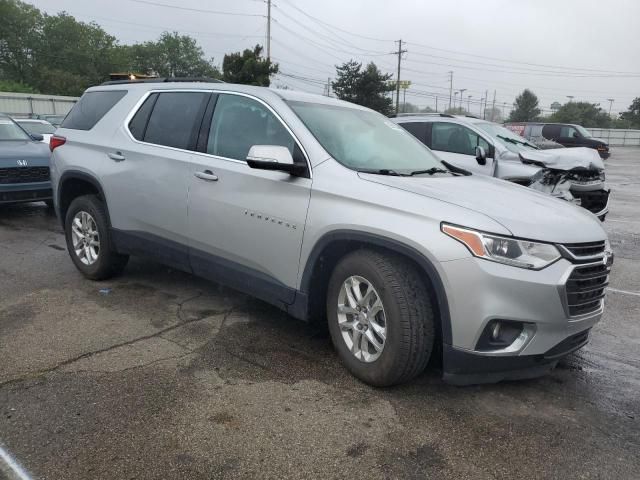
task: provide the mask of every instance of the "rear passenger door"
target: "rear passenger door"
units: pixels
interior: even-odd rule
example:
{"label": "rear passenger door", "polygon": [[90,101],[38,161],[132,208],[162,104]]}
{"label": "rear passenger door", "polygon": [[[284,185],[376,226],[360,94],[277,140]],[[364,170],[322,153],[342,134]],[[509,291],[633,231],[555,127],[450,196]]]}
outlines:
{"label": "rear passenger door", "polygon": [[[191,241],[190,259],[194,273],[219,281],[263,299],[273,302],[291,303],[294,298],[303,233],[310,196],[311,182],[309,166],[300,144],[276,113],[262,101],[244,94],[220,93],[213,109],[211,104],[206,113],[197,148],[203,153],[195,155],[189,178],[189,219],[188,230]],[[284,172],[253,169],[246,164],[247,153],[252,145],[279,145],[289,148],[295,161],[306,165],[308,173],[304,178],[292,176]]]}
{"label": "rear passenger door", "polygon": [[195,148],[199,129],[211,93],[206,91],[158,91],[146,96],[125,127],[124,136],[129,138],[114,143],[122,147],[114,148],[109,161],[111,166],[105,182],[112,221],[117,243],[133,253],[155,257],[164,263],[181,268],[188,268],[188,246],[187,201],[191,170],[192,152]]}
{"label": "rear passenger door", "polygon": [[433,122],[431,129],[431,137],[430,148],[442,159],[454,165],[478,174],[482,174],[492,176],[494,171],[494,159],[488,157],[484,166],[477,163],[475,150],[475,146],[482,146],[488,155],[490,150],[488,142],[482,137],[472,130],[462,125],[450,122]]}

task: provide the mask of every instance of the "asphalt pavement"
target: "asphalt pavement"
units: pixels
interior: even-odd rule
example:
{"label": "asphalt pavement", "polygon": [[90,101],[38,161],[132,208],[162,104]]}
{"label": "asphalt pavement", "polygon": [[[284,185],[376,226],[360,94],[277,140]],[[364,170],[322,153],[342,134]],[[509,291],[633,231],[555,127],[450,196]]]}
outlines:
{"label": "asphalt pavement", "polygon": [[147,261],[132,259],[123,276],[99,284],[83,279],[70,262],[59,223],[43,204],[0,207],[0,449],[35,479],[126,479],[349,478],[438,479],[483,478],[640,479],[640,149],[616,148],[606,162],[608,182],[614,193],[606,224],[616,256],[604,316],[586,347],[562,361],[554,372],[540,379],[470,387],[448,386],[431,369],[412,383],[391,389],[375,389],[358,382],[341,366],[324,329],[298,322],[272,307],[234,291]]}

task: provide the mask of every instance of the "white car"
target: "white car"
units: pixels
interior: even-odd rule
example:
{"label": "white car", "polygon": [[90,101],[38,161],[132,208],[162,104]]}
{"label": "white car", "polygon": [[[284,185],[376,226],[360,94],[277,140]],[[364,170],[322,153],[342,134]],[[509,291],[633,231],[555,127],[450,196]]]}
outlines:
{"label": "white car", "polygon": [[34,119],[14,119],[30,136],[35,134],[40,135],[44,138],[41,141],[44,143],[49,144],[51,137],[57,128],[46,120]]}

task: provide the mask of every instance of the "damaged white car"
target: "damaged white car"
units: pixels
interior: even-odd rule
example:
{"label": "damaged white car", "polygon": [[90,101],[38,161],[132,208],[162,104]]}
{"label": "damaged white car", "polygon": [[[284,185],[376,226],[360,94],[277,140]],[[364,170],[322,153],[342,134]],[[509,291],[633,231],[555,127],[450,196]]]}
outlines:
{"label": "damaged white car", "polygon": [[439,114],[404,115],[393,119],[440,156],[444,161],[474,173],[492,176],[514,182],[584,207],[603,220],[608,212],[610,190],[606,187],[604,163],[595,150],[581,147],[543,150],[498,124],[477,118]]}

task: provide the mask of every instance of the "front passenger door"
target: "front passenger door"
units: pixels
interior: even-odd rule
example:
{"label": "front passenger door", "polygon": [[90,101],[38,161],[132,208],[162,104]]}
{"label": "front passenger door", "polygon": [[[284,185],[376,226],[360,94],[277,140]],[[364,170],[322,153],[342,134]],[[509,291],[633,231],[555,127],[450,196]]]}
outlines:
{"label": "front passenger door", "polygon": [[279,117],[262,101],[245,95],[225,93],[218,96],[213,113],[206,112],[198,148],[202,153],[194,154],[189,191],[188,229],[191,241],[190,258],[193,273],[219,281],[273,303],[293,303],[296,285],[301,246],[311,189],[310,170],[305,177],[295,177],[283,172],[252,169],[246,163],[247,154],[252,145],[278,145],[288,147],[295,161],[309,165],[300,145]]}
{"label": "front passenger door", "polygon": [[433,122],[431,132],[431,143],[430,148],[442,159],[456,166],[478,174],[493,176],[495,168],[495,160],[487,157],[485,165],[481,165],[477,162],[475,150],[476,146],[482,146],[488,156],[490,149],[488,142],[479,135],[467,127],[455,123],[445,122]]}

